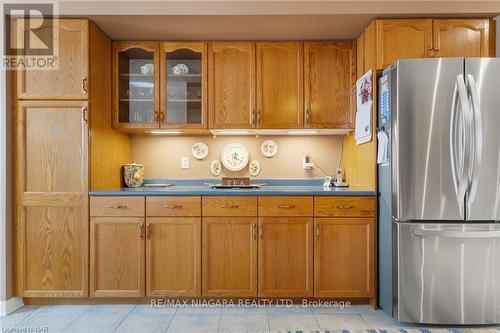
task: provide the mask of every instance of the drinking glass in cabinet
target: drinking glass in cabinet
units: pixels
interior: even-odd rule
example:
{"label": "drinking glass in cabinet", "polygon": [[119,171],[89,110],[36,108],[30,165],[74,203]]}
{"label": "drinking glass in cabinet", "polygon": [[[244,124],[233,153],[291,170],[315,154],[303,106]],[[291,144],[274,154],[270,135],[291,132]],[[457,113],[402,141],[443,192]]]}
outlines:
{"label": "drinking glass in cabinet", "polygon": [[119,123],[126,123],[146,124],[155,122],[154,111],[154,74],[154,52],[144,50],[140,48],[131,48],[119,53],[119,78],[118,82],[119,106]]}
{"label": "drinking glass in cabinet", "polygon": [[166,117],[165,122],[168,124],[201,124],[202,120],[202,53],[193,51],[188,49],[179,49],[165,53],[166,61],[166,91]]}

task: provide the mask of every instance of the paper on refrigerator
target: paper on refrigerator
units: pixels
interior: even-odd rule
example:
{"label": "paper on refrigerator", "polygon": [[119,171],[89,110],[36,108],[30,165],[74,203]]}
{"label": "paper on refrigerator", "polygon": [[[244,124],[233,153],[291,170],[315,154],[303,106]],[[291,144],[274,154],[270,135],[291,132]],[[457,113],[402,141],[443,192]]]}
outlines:
{"label": "paper on refrigerator", "polygon": [[356,104],[357,110],[355,122],[355,136],[356,144],[362,144],[371,141],[372,137],[372,106],[373,102],[372,93],[372,70],[370,70],[362,76],[356,83]]}

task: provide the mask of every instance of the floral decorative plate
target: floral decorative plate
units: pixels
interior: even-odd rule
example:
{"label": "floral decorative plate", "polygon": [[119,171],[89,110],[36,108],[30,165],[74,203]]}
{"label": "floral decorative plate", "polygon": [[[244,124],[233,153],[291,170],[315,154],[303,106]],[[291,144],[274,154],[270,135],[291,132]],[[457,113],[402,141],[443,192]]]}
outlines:
{"label": "floral decorative plate", "polygon": [[192,146],[192,153],[195,159],[196,158],[197,160],[201,160],[205,158],[208,154],[209,150],[208,146],[204,143],[200,142],[196,143]]}
{"label": "floral decorative plate", "polygon": [[260,172],[260,162],[256,160],[252,160],[249,165],[249,172],[253,177],[257,176]]}
{"label": "floral decorative plate", "polygon": [[213,176],[219,176],[222,170],[222,166],[220,161],[218,160],[213,160],[210,165],[210,171]]}
{"label": "floral decorative plate", "polygon": [[261,146],[261,151],[264,156],[268,157],[272,157],[276,154],[278,150],[278,146],[276,142],[272,140],[267,140],[263,142]]}

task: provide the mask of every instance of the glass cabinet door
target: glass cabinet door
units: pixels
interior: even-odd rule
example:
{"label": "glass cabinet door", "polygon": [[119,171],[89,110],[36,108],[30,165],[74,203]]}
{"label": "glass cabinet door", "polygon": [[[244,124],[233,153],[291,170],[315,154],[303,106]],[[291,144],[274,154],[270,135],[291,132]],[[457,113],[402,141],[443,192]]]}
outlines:
{"label": "glass cabinet door", "polygon": [[206,43],[164,43],[161,58],[161,83],[162,87],[161,96],[161,109],[160,122],[162,128],[207,128],[206,103]]}
{"label": "glass cabinet door", "polygon": [[158,90],[159,74],[159,44],[154,42],[116,42],[113,44],[114,87],[114,123],[116,128],[157,128],[159,123],[158,102],[159,88]]}

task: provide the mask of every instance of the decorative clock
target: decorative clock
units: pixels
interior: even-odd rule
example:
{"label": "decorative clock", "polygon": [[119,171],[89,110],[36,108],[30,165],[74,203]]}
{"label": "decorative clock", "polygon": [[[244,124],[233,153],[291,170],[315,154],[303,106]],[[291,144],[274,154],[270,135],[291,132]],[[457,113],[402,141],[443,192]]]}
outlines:
{"label": "decorative clock", "polygon": [[221,156],[221,160],[224,167],[231,171],[239,171],[246,167],[248,163],[249,158],[249,154],[245,147],[239,144],[228,144],[222,151]]}

